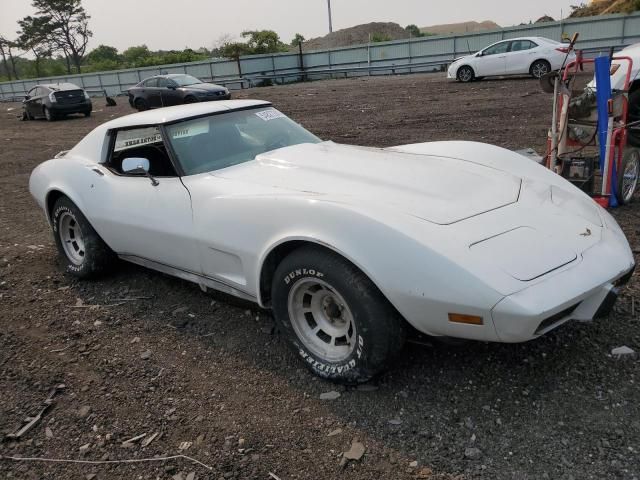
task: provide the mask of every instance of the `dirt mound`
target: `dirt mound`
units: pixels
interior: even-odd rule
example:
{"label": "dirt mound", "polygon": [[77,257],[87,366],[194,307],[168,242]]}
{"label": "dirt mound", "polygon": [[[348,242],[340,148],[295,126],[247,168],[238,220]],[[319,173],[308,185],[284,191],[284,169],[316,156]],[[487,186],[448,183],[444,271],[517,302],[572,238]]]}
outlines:
{"label": "dirt mound", "polygon": [[638,0],[592,0],[588,5],[583,4],[575,8],[570,15],[570,17],[585,17],[618,13],[631,13],[640,10]]}
{"label": "dirt mound", "polygon": [[478,22],[474,21],[457,23],[436,25],[421,28],[420,30],[424,33],[436,35],[445,34],[456,34],[482,31],[487,30],[492,30],[501,28],[499,25],[492,21],[486,20],[488,21]]}
{"label": "dirt mound", "polygon": [[387,22],[373,22],[335,31],[323,37],[314,38],[309,40],[304,43],[305,50],[318,50],[341,47],[359,44],[367,44],[371,36],[371,42],[403,39],[409,37],[409,33],[397,23]]}

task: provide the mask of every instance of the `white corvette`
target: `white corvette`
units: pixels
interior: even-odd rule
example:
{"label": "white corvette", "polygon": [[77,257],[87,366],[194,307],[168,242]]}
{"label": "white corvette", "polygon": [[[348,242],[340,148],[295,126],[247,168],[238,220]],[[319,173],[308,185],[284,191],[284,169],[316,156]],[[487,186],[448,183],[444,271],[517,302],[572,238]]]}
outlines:
{"label": "white corvette", "polygon": [[533,339],[571,319],[589,320],[607,313],[615,299],[617,287],[630,277],[635,261],[624,235],[611,216],[566,180],[518,154],[494,146],[469,142],[434,142],[379,149],[323,142],[265,102],[237,100],[173,107],[130,115],[102,124],[70,150],[38,166],[31,175],[30,190],[45,213],[68,271],[82,278],[107,270],[114,256],[270,307],[281,329],[308,367],[318,375],[342,382],[365,381],[383,369],[402,346],[408,324],[424,334],[501,342],[519,342]]}
{"label": "white corvette", "polygon": [[[523,75],[529,74],[537,78],[551,71],[560,69],[567,55],[568,48],[561,43],[542,37],[522,37],[502,41],[492,44],[473,54],[458,58],[452,62],[447,71],[447,78],[454,79],[463,82],[478,80],[486,76]],[[575,53],[569,52],[567,63],[575,59]]]}

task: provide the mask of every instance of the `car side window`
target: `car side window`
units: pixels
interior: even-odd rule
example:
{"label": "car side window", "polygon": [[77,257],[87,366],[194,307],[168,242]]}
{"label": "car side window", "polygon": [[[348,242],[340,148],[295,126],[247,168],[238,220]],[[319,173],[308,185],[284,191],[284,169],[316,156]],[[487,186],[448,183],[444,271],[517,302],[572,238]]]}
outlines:
{"label": "car side window", "polygon": [[528,50],[536,47],[537,45],[532,42],[528,40],[516,40],[511,43],[511,47],[510,52],[523,51]]}
{"label": "car side window", "polygon": [[158,83],[158,79],[156,78],[152,78],[145,81],[144,84],[145,87],[157,87]]}
{"label": "car side window", "polygon": [[505,53],[507,52],[509,45],[510,42],[502,42],[489,47],[483,51],[483,56]]}
{"label": "car side window", "polygon": [[157,86],[160,88],[167,88],[169,81],[165,78],[158,78],[157,81]]}
{"label": "car side window", "polygon": [[122,169],[122,162],[128,158],[143,158],[149,160],[149,173],[154,176],[161,177],[173,177],[178,176],[169,156],[162,137],[159,127],[153,126],[139,128],[118,130],[111,133],[111,144],[109,157],[106,166],[119,175],[134,176],[140,176],[140,174],[125,173]]}

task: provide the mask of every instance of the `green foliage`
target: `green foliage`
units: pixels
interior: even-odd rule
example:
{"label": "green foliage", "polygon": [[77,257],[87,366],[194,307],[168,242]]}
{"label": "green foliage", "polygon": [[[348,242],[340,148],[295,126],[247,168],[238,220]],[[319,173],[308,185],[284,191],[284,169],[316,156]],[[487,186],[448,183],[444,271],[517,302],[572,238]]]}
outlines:
{"label": "green foliage", "polygon": [[[45,35],[47,41],[58,51],[63,53],[68,63],[73,63],[79,73],[81,69],[81,65],[89,39],[93,35],[88,26],[89,17],[85,11],[80,0],[32,0],[32,5],[36,10],[35,20]],[[27,21],[31,17],[26,17],[23,21]]]}
{"label": "green foliage", "polygon": [[291,42],[291,46],[296,47],[300,44],[304,42],[306,40],[304,36],[297,32]]}
{"label": "green foliage", "polygon": [[86,59],[87,64],[95,64],[107,62],[112,62],[117,63],[121,61],[121,58],[116,48],[111,46],[103,45],[99,45],[99,46],[87,54]]}
{"label": "green foliage", "polygon": [[392,40],[390,36],[386,34],[376,32],[371,35],[371,41],[375,43],[379,42],[383,42],[390,41]]}
{"label": "green foliage", "polygon": [[423,37],[424,35],[420,30],[415,24],[410,24],[405,27],[405,30],[409,33],[411,37],[415,38],[418,37]]}
{"label": "green foliage", "polygon": [[282,42],[281,42],[278,34],[271,30],[259,30],[254,31],[246,31],[242,32],[242,37],[248,39],[247,43],[249,50],[252,54],[261,54],[283,52],[288,50],[287,46]]}
{"label": "green foliage", "polygon": [[249,47],[246,43],[238,42],[227,42],[219,48],[219,55],[222,57],[236,60],[243,55],[247,55],[251,53]]}

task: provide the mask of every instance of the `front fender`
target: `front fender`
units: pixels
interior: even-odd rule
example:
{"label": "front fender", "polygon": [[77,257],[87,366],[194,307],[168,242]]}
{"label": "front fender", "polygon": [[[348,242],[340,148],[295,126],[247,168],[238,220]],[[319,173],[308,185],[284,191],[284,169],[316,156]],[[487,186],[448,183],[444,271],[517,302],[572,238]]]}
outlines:
{"label": "front fender", "polygon": [[[204,243],[203,250],[220,264],[222,259],[232,268],[231,258],[241,259],[243,275],[229,275],[227,279],[243,277],[239,284],[248,288],[255,296],[259,297],[261,272],[268,254],[284,242],[302,240],[329,248],[349,260],[364,272],[409,323],[425,333],[438,334],[452,334],[447,318],[448,311],[490,317],[488,312],[503,297],[464,268],[429,246],[429,229],[441,231],[434,237],[443,238],[445,227],[432,224],[386,207],[376,207],[375,211],[367,206],[327,199],[317,195],[281,194],[276,197],[250,195],[244,196],[212,197],[194,210],[199,240]],[[495,339],[492,323],[487,325],[488,333],[479,336],[483,339]],[[229,235],[215,235],[215,232],[229,232]],[[198,211],[207,212],[206,218],[199,215]]]}
{"label": "front fender", "polygon": [[39,206],[44,212],[49,223],[50,223],[50,217],[48,209],[48,201],[51,195],[55,192],[59,192],[70,198],[73,202],[81,211],[86,212],[82,196],[76,186],[78,177],[82,175],[82,168],[76,163],[64,158],[59,158],[46,161],[37,166],[31,173],[29,181],[29,190]]}

